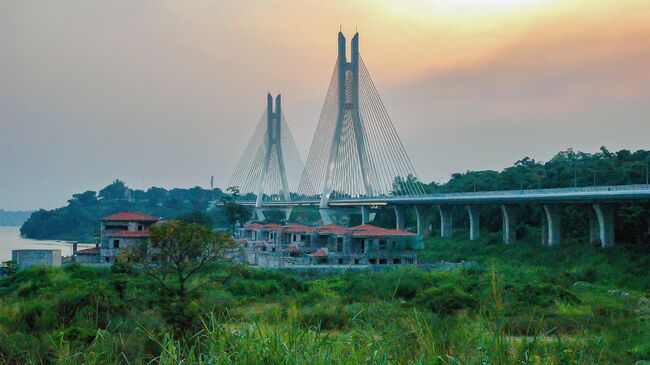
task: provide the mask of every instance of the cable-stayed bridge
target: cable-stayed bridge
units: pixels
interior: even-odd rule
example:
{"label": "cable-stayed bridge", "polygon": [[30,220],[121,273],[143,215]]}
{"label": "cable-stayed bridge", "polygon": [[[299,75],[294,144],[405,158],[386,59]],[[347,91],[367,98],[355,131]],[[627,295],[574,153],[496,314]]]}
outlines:
{"label": "cable-stayed bridge", "polygon": [[500,206],[503,218],[503,241],[511,244],[515,239],[513,229],[515,218],[512,206],[519,204],[539,204],[543,206],[543,244],[552,245],[560,243],[561,209],[562,204],[578,204],[589,206],[590,240],[599,240],[604,247],[614,244],[614,212],[616,204],[632,202],[650,202],[650,184],[589,188],[519,190],[450,194],[426,194],[375,86],[359,52],[359,34],[355,34],[350,43],[350,60],[346,55],[346,38],[340,31],[338,37],[338,55],[314,136],[304,168],[281,107],[280,96],[276,97],[274,110],[271,94],[267,99],[267,107],[228,185],[238,187],[240,192],[239,203],[255,207],[258,219],[264,220],[264,209],[285,209],[288,220],[291,206],[318,206],[324,223],[331,223],[333,214],[346,208],[359,207],[363,223],[370,219],[370,207],[389,206],[394,208],[397,228],[405,228],[405,208],[415,208],[418,234],[429,235],[431,208],[436,204],[440,217],[442,237],[450,237],[452,233],[452,206],[465,205],[470,222],[470,239],[477,239],[479,235],[479,206],[489,204]]}

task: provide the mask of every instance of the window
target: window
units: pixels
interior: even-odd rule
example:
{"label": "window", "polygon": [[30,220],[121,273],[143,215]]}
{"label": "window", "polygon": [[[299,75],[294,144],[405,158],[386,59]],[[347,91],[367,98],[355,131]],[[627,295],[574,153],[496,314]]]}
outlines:
{"label": "window", "polygon": [[394,258],[393,260],[393,264],[401,264],[401,260],[398,258]]}
{"label": "window", "polygon": [[338,264],[343,264],[343,259],[339,258],[338,260]]}
{"label": "window", "polygon": [[138,225],[138,231],[143,231],[143,226],[142,225]]}
{"label": "window", "polygon": [[392,248],[395,249],[397,248],[397,241],[392,241]]}
{"label": "window", "polygon": [[295,242],[296,240],[296,234],[292,234],[292,239],[291,237],[292,242]]}
{"label": "window", "polygon": [[337,237],[336,242],[336,249],[339,253],[340,252],[343,250],[343,238],[341,237]]}
{"label": "window", "polygon": [[377,262],[377,260],[373,258],[374,259],[370,259],[368,260],[369,264],[376,264]]}
{"label": "window", "polygon": [[379,264],[387,264],[387,259],[383,258],[385,259],[380,259],[379,262]]}
{"label": "window", "polygon": [[118,240],[113,240],[113,248],[120,248],[120,244],[119,246],[120,241]]}
{"label": "window", "polygon": [[385,250],[387,247],[387,241],[385,240],[379,240],[379,244],[378,249],[381,250]]}
{"label": "window", "polygon": [[108,257],[105,257],[105,262],[108,263],[110,262],[110,257],[106,256]]}
{"label": "window", "polygon": [[357,265],[359,264],[359,259],[354,259],[354,264]]}

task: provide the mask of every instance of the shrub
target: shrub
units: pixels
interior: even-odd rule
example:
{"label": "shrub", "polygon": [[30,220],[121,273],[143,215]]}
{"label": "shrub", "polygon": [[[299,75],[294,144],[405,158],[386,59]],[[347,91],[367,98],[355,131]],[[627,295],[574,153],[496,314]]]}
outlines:
{"label": "shrub", "polygon": [[426,307],[432,311],[440,315],[449,315],[454,313],[459,310],[469,310],[477,308],[478,304],[477,299],[470,295],[455,287],[449,286],[427,288],[418,295],[417,300],[419,304]]}

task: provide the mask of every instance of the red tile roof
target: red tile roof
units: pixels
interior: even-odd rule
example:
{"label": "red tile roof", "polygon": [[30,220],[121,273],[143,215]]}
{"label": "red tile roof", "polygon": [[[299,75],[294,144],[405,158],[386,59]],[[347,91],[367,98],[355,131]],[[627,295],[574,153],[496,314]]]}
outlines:
{"label": "red tile roof", "polygon": [[344,234],[348,233],[348,230],[343,227],[339,226],[335,224],[329,224],[327,225],[321,226],[316,228],[316,231],[320,234]]}
{"label": "red tile roof", "polygon": [[315,257],[323,257],[328,256],[328,249],[326,248],[322,248],[317,251],[311,254],[307,254],[310,256]]}
{"label": "red tile roof", "polygon": [[121,230],[123,231],[114,232],[110,233],[112,232],[107,233],[107,236],[114,237],[147,237],[151,235],[150,231],[133,231]]}
{"label": "red tile roof", "polygon": [[262,241],[257,241],[254,246],[257,247],[266,247],[266,242]]}
{"label": "red tile roof", "polygon": [[292,246],[288,246],[285,250],[287,252],[296,252],[300,250],[301,249],[297,246],[293,245]]}
{"label": "red tile roof", "polygon": [[146,221],[155,222],[159,220],[159,219],[151,216],[139,213],[133,212],[121,212],[111,215],[107,216],[101,219],[103,221]]}
{"label": "red tile roof", "polygon": [[84,249],[78,250],[74,253],[77,254],[96,254],[100,252],[99,246],[98,248],[97,246],[95,247]]}
{"label": "red tile roof", "polygon": [[245,225],[244,228],[247,229],[259,229],[263,226],[259,223],[250,223],[252,224]]}
{"label": "red tile roof", "polygon": [[313,227],[305,225],[299,224],[291,223],[284,226],[282,226],[283,231],[290,233],[314,232],[316,229]]}
{"label": "red tile roof", "polygon": [[281,228],[280,225],[273,223],[269,223],[271,224],[266,224],[261,226],[261,230],[264,231],[271,231],[278,230]]}
{"label": "red tile roof", "polygon": [[396,236],[415,236],[416,234],[408,231],[395,229],[388,229],[367,224],[363,224],[355,227],[349,228],[353,236],[362,237],[373,237]]}

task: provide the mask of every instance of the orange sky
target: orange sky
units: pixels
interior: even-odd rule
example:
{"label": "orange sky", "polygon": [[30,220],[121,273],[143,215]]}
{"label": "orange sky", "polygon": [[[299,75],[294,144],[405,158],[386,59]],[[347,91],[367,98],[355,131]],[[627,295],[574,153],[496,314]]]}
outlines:
{"label": "orange sky", "polygon": [[340,24],[348,37],[358,28],[361,41],[361,53],[417,171],[424,181],[444,181],[450,173],[472,169],[500,169],[525,156],[544,160],[566,147],[595,152],[601,145],[616,148],[647,148],[650,134],[650,0],[454,0],[300,1],[120,0],[93,2],[82,0],[40,1],[4,0],[0,6],[0,208],[11,209],[61,206],[72,193],[101,187],[118,177],[134,188],[205,185],[213,174],[218,185],[225,184],[264,108],[266,91],[283,92],[284,111],[305,160],[336,57],[336,34]]}

